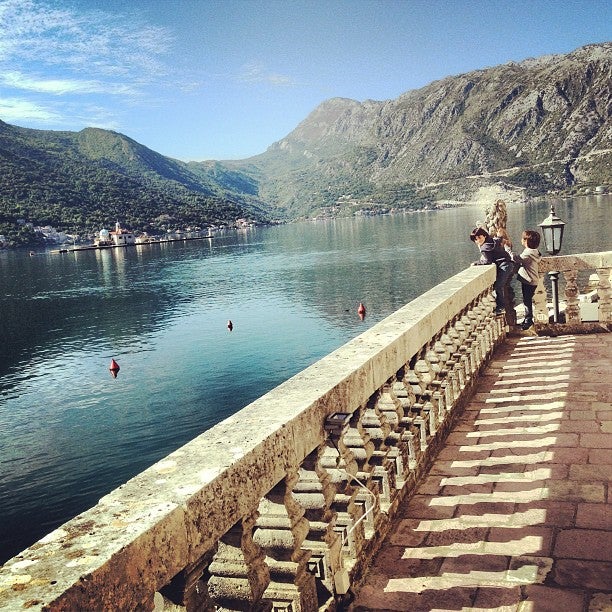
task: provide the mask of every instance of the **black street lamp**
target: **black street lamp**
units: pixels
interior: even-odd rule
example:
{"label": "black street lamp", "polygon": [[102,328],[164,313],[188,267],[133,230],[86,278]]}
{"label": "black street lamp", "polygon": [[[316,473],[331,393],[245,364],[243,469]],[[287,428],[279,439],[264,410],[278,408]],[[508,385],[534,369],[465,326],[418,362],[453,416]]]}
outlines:
{"label": "black street lamp", "polygon": [[[555,255],[559,253],[561,249],[565,223],[556,215],[553,204],[551,204],[549,216],[540,224],[544,240],[546,251],[551,255]],[[553,305],[554,309],[553,314],[553,321],[558,324],[559,318],[558,278],[559,276],[559,271],[550,271],[548,274],[551,280]]]}

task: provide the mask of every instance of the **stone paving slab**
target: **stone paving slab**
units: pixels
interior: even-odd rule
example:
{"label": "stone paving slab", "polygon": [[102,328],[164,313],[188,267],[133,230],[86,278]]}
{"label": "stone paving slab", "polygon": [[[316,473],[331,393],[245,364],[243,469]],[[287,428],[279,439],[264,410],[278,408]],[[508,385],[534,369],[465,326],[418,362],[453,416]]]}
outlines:
{"label": "stone paving slab", "polygon": [[351,612],[455,610],[459,611],[566,612],[612,611],[612,505],[610,483],[612,472],[612,384],[608,381],[612,367],[612,333],[580,336],[542,337],[510,337],[481,377],[476,394],[448,438],[434,465],[413,498],[403,504],[395,524],[350,605]]}

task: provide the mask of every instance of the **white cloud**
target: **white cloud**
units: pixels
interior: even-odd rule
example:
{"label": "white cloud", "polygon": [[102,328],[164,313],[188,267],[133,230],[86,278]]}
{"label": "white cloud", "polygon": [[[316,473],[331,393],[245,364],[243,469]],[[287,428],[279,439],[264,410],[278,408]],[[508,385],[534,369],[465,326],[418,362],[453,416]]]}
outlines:
{"label": "white cloud", "polygon": [[0,74],[0,82],[6,86],[16,89],[25,90],[42,93],[47,93],[59,95],[72,93],[78,94],[105,93],[119,95],[133,95],[137,93],[134,87],[124,84],[113,83],[109,84],[91,80],[31,78],[17,71],[12,71]]}
{"label": "white cloud", "polygon": [[0,98],[0,117],[4,120],[12,121],[24,119],[45,122],[52,122],[59,119],[59,115],[55,112],[33,103],[27,100],[16,98]]}
{"label": "white cloud", "polygon": [[29,0],[1,0],[0,5],[0,60],[16,62],[31,61],[81,72],[109,75],[128,74],[152,77],[166,70],[161,58],[170,48],[172,38],[166,29],[141,23],[136,15],[113,15],[99,10],[78,14],[69,10],[54,8],[53,4]]}
{"label": "white cloud", "polygon": [[238,80],[243,82],[258,83],[267,83],[274,86],[281,86],[283,87],[294,86],[296,83],[291,77],[267,71],[264,65],[258,62],[251,62],[244,65],[242,71],[238,77]]}
{"label": "white cloud", "polygon": [[[96,103],[99,110],[105,108],[105,125],[117,123],[112,117],[110,96],[117,102],[130,104],[147,98],[152,86],[170,86],[165,58],[173,43],[173,38],[167,29],[143,23],[142,18],[134,9],[129,13],[113,14],[98,10],[80,10],[77,5],[65,5],[59,0],[0,0],[0,85],[17,93],[14,98],[6,98],[0,109],[0,117],[16,120],[33,120],[54,123],[63,116],[63,123],[73,123],[77,116],[89,117],[85,104]],[[52,111],[44,110],[51,107],[56,110]]]}

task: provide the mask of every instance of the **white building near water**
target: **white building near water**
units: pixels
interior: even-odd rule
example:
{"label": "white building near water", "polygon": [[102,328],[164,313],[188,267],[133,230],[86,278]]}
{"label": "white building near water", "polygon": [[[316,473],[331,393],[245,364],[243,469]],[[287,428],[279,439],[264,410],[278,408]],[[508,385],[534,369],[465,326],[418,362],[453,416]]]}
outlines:
{"label": "white building near water", "polygon": [[104,229],[100,230],[99,234],[94,243],[95,245],[100,247],[105,246],[123,246],[137,243],[136,242],[136,235],[132,232],[121,228],[120,223],[116,221],[115,230],[111,231]]}
{"label": "white building near water", "polygon": [[113,243],[117,246],[122,246],[136,243],[136,237],[134,233],[128,230],[121,228],[120,224],[117,220],[115,230],[110,232],[110,237]]}

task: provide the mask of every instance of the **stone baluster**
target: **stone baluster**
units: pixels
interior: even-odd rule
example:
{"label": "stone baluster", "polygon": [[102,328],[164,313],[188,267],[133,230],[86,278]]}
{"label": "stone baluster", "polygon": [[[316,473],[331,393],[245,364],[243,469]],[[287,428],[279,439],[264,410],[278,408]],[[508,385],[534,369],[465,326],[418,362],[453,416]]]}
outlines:
{"label": "stone baluster", "polygon": [[[427,421],[424,417],[423,406],[423,398],[424,390],[417,374],[413,367],[406,366],[405,380],[409,385],[415,397],[415,401],[411,407],[411,414],[412,424],[417,427],[420,442],[419,447],[422,452],[427,448]],[[412,359],[416,364],[417,357]]]}
{"label": "stone baluster", "polygon": [[596,270],[598,277],[597,293],[598,297],[598,301],[599,323],[608,324],[612,322],[612,292],[610,280],[611,271],[610,268],[597,268]]}
{"label": "stone baluster", "polygon": [[446,332],[441,335],[441,342],[444,347],[447,358],[445,363],[447,371],[446,404],[448,410],[451,410],[460,392],[459,383],[456,370],[455,369],[456,361],[454,356],[457,348],[450,334],[449,333],[450,329],[447,325]]}
{"label": "stone baluster", "polygon": [[225,610],[240,610],[253,609],[264,593],[270,582],[270,576],[268,568],[264,560],[263,552],[253,539],[253,528],[256,523],[257,515],[251,515],[232,527],[218,542],[218,549],[208,569],[210,576],[208,583],[208,592],[211,600],[216,606]]}
{"label": "stone baluster", "polygon": [[476,344],[476,338],[473,329],[472,320],[468,317],[466,312],[459,318],[465,330],[465,341],[467,362],[466,366],[468,373],[470,379],[473,375],[477,368],[477,354],[475,346]]}
{"label": "stone baluster", "polygon": [[[351,533],[355,528],[359,524],[358,538],[370,540],[375,534],[374,526],[375,514],[379,508],[378,504],[373,504],[371,499],[374,495],[368,487],[371,481],[373,473],[373,468],[370,461],[375,448],[362,424],[362,411],[356,411],[353,415],[349,426],[341,437],[341,447],[343,451],[343,457],[351,458],[345,461],[346,468],[346,490],[351,496],[350,510],[347,506],[354,524],[348,528]],[[356,471],[348,468],[356,465]],[[377,488],[377,484],[372,485]]]}
{"label": "stone baluster", "polygon": [[421,386],[419,377],[413,368],[409,367],[406,371],[405,377],[405,381],[410,387],[415,400],[411,407],[411,412],[415,415],[421,414],[420,413],[422,406],[423,387]]}
{"label": "stone baluster", "polygon": [[362,414],[361,423],[362,428],[374,447],[368,461],[372,469],[368,477],[379,485],[379,503],[382,510],[386,512],[391,501],[391,491],[395,489],[395,463],[391,469],[391,462],[388,456],[388,449],[386,445],[386,441],[391,430],[382,413],[377,410],[379,393],[371,398]]}
{"label": "stone baluster", "polygon": [[477,315],[478,319],[477,332],[479,334],[481,349],[481,359],[484,360],[489,354],[493,345],[493,340],[490,327],[488,325],[486,308],[485,308],[481,298],[479,299],[477,305],[474,309],[474,311]]}
{"label": "stone baluster", "polygon": [[424,402],[423,409],[424,418],[426,418],[428,422],[428,432],[429,436],[433,436],[436,434],[438,427],[438,417],[436,408],[430,398],[430,396],[428,396],[427,400]]}
{"label": "stone baluster", "polygon": [[459,338],[459,346],[460,360],[462,364],[465,377],[464,385],[469,381],[471,373],[468,356],[468,333],[460,316],[454,321],[454,326]]}
{"label": "stone baluster", "polygon": [[[357,513],[354,507],[354,492],[348,487],[349,473],[356,473],[358,468],[355,458],[345,447],[342,434],[337,441],[330,438],[329,436],[319,458],[319,466],[327,475],[336,492],[334,496],[331,508],[335,515],[334,532],[339,536],[341,543],[343,566],[352,568],[363,545],[363,529],[354,530],[355,521],[352,516]],[[355,415],[352,419],[356,420],[359,416]]]}
{"label": "stone baluster", "polygon": [[293,496],[305,511],[305,516],[309,524],[310,530],[302,545],[303,549],[310,551],[311,555],[308,562],[308,571],[313,574],[318,584],[317,592],[321,598],[325,592],[328,598],[332,597],[335,589],[334,577],[340,572],[344,570],[342,562],[342,544],[340,535],[334,528],[336,515],[331,508],[336,490],[327,471],[320,467],[319,456],[325,452],[316,451],[312,453],[304,460],[299,471],[299,478],[293,489]]}
{"label": "stone baluster", "polygon": [[350,425],[342,437],[342,441],[346,450],[353,458],[357,466],[357,474],[367,479],[370,469],[368,461],[374,450],[374,445],[364,430],[357,425],[361,425],[361,414],[359,414],[359,424],[353,423],[352,419]]}
{"label": "stone baluster", "polygon": [[403,414],[400,418],[399,427],[400,425],[401,447],[404,454],[405,464],[407,469],[404,473],[404,481],[408,478],[411,471],[415,468],[418,458],[416,448],[414,442],[414,431],[411,430],[414,426],[414,417],[412,410],[416,400],[412,387],[406,381],[406,367],[398,375],[398,379],[393,385],[393,392],[395,397],[400,404]]}
{"label": "stone baluster", "polygon": [[493,345],[496,346],[504,339],[503,332],[505,326],[504,317],[496,316],[494,312],[495,301],[490,292],[483,302],[487,311],[487,317],[490,322],[490,326],[492,331]]}
{"label": "stone baluster", "polygon": [[549,324],[549,312],[547,304],[547,298],[546,289],[544,283],[544,275],[540,275],[533,300],[534,316],[535,322],[541,324]]}
{"label": "stone baluster", "polygon": [[296,471],[277,484],[259,504],[259,516],[256,521],[253,540],[264,551],[270,575],[270,581],[261,599],[265,605],[271,605],[273,610],[304,611],[318,609],[318,601],[314,576],[308,570],[308,565],[311,555],[310,551],[304,550],[302,546],[310,530],[308,520],[304,517],[305,511],[292,495],[292,490],[298,479],[298,475]]}
{"label": "stone baluster", "polygon": [[564,271],[563,276],[565,280],[565,286],[566,308],[565,313],[566,319],[566,323],[580,323],[580,310],[578,298],[579,290],[577,283],[577,277],[578,273],[575,269],[570,271]]}
{"label": "stone baluster", "polygon": [[[163,608],[156,602],[156,608],[167,609],[172,609],[171,605],[190,610],[205,610],[211,608],[213,604],[209,596],[208,586],[204,576],[210,577],[209,567],[218,548],[216,545],[214,549],[209,551],[194,563],[188,565],[155,595],[156,600],[162,597]],[[259,552],[258,557],[262,560],[257,565],[267,571],[263,563],[263,557]],[[253,524],[254,520],[246,518],[244,522]],[[264,583],[267,583],[264,575]]]}
{"label": "stone baluster", "polygon": [[331,508],[336,512],[336,520],[334,526],[334,531],[340,536],[342,555],[342,561],[344,566],[350,570],[355,564],[360,552],[363,548],[365,539],[363,527],[363,524],[357,524],[353,517],[356,513],[354,501],[354,493],[351,492],[347,493],[337,493]]}
{"label": "stone baluster", "polygon": [[434,435],[437,429],[437,415],[431,400],[433,393],[433,388],[432,383],[436,376],[434,371],[430,363],[427,359],[427,348],[425,347],[422,351],[414,366],[414,371],[418,379],[421,390],[422,413],[423,417],[429,421],[428,427],[430,435]]}
{"label": "stone baluster", "polygon": [[445,408],[445,398],[442,385],[444,384],[446,375],[446,370],[443,371],[444,364],[440,357],[444,358],[444,351],[439,342],[439,338],[433,338],[426,353],[426,360],[430,365],[431,370],[434,374],[434,378],[431,382],[431,387],[433,391],[431,396],[431,400],[435,412],[436,422],[440,423],[444,420],[446,415]]}
{"label": "stone baluster", "polygon": [[414,424],[418,427],[419,431],[419,435],[420,447],[421,452],[425,452],[428,446],[427,441],[427,425],[428,421],[422,416],[418,416],[414,418]]}
{"label": "stone baluster", "polygon": [[404,415],[404,406],[396,394],[396,389],[401,389],[402,396],[406,397],[407,395],[405,388],[401,382],[396,381],[391,384],[388,384],[383,387],[377,401],[376,408],[384,418],[389,431],[387,435],[391,436],[393,432],[397,432],[400,426],[400,421]]}
{"label": "stone baluster", "polygon": [[477,303],[470,307],[466,315],[469,321],[470,327],[470,334],[472,341],[473,371],[478,371],[484,358],[484,353],[482,343],[480,327],[479,314],[480,309]]}
{"label": "stone baluster", "polygon": [[466,380],[465,365],[462,359],[463,355],[462,350],[462,339],[455,325],[453,325],[448,329],[448,334],[457,348],[452,357],[454,362],[454,370],[457,380],[457,387],[458,391],[454,397],[458,397],[463,390],[466,384]]}
{"label": "stone baluster", "polygon": [[432,375],[432,379],[429,386],[432,391],[440,388],[441,380],[442,376],[441,372],[442,368],[442,363],[440,359],[440,356],[436,350],[436,346],[439,340],[439,337],[433,337],[425,349],[424,358],[429,367],[429,369]]}
{"label": "stone baluster", "polygon": [[408,429],[402,434],[402,440],[406,443],[408,450],[408,466],[412,473],[416,468],[420,454],[420,452],[417,452],[417,447],[415,443],[415,436],[414,432]]}
{"label": "stone baluster", "polygon": [[[408,463],[408,458],[406,445],[402,443],[402,435],[403,428],[400,423],[404,416],[404,410],[402,404],[394,394],[394,388],[397,383],[397,381],[390,385],[385,385],[378,399],[377,408],[387,423],[389,430],[385,443],[387,447],[387,457],[393,467],[394,471],[392,480],[397,490],[401,489],[405,481],[405,473]],[[405,388],[401,384],[402,393]]]}
{"label": "stone baluster", "polygon": [[494,351],[500,340],[499,339],[500,330],[497,319],[494,314],[493,309],[486,308],[486,314],[485,318],[487,327],[489,331],[490,345],[490,352]]}
{"label": "stone baluster", "polygon": [[479,371],[486,355],[486,339],[484,336],[484,326],[482,323],[483,318],[482,316],[480,303],[479,301],[475,301],[470,308],[467,315],[470,320],[471,326],[471,334],[473,341],[475,371]]}
{"label": "stone baluster", "polygon": [[439,419],[442,420],[447,417],[441,412],[449,412],[452,404],[452,397],[450,397],[451,389],[451,384],[449,380],[448,360],[450,356],[442,340],[443,334],[434,342],[434,350],[438,360],[439,368],[438,388],[435,393],[439,393],[439,397],[437,397],[439,413]]}
{"label": "stone baluster", "polygon": [[363,431],[367,434],[367,438],[371,443],[373,447],[369,459],[372,464],[372,459],[376,454],[385,455],[384,443],[390,431],[390,427],[386,420],[381,418],[381,414],[377,410],[379,403],[379,395],[375,394],[370,400],[363,411],[360,422]]}
{"label": "stone baluster", "polygon": [[398,412],[400,420],[400,427],[404,421],[404,419],[412,410],[412,408],[416,401],[416,397],[411,385],[406,380],[407,371],[405,367],[403,370],[398,373],[398,379],[393,384],[392,388],[394,396],[399,404],[399,410],[401,410],[401,414]]}

